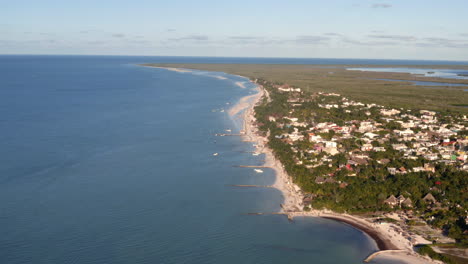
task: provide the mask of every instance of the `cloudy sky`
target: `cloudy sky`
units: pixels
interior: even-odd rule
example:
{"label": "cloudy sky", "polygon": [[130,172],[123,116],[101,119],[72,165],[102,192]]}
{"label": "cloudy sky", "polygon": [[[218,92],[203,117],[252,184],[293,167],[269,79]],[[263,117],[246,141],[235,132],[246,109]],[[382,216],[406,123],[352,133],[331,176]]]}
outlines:
{"label": "cloudy sky", "polygon": [[435,60],[468,60],[468,0],[328,0],[248,0],[227,1],[219,0],[133,0],[82,0],[78,1],[58,0],[0,0],[0,54],[68,54],[205,56],[270,57],[347,58],[422,59]]}

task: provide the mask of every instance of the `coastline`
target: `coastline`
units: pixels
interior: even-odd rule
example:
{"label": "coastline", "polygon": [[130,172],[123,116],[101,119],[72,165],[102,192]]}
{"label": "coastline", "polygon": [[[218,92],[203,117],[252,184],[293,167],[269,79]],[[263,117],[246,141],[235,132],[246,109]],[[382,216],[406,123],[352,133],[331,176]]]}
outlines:
{"label": "coastline", "polygon": [[291,178],[287,173],[279,160],[277,160],[271,149],[267,147],[268,139],[258,134],[258,129],[256,125],[255,113],[254,108],[265,96],[268,98],[268,93],[262,86],[255,83],[258,91],[256,94],[246,96],[240,99],[238,103],[231,108],[228,113],[238,113],[243,110],[243,130],[244,132],[242,136],[245,141],[254,142],[257,147],[257,152],[265,154],[265,162],[263,166],[271,168],[275,171],[275,181],[271,187],[275,188],[282,192],[284,199],[280,212],[286,214],[291,220],[295,217],[320,217],[341,222],[349,225],[368,235],[376,244],[378,248],[378,254],[373,253],[371,259],[375,256],[383,260],[401,261],[405,263],[423,264],[424,263],[443,263],[423,256],[414,251],[413,244],[430,242],[419,236],[413,236],[411,241],[403,235],[403,230],[395,225],[386,223],[380,224],[373,223],[366,219],[361,217],[337,213],[327,210],[319,210],[313,209],[304,212],[302,203],[303,197],[300,187],[293,183]]}
{"label": "coastline", "polygon": [[[255,84],[257,88],[258,92],[253,95],[246,96],[240,99],[238,103],[229,110],[229,113],[237,113],[243,110],[238,108],[244,108],[245,110],[243,114],[243,126],[244,133],[242,137],[246,141],[256,142],[257,152],[263,153],[265,156],[265,162],[263,166],[268,167],[274,170],[276,175],[275,181],[271,186],[281,191],[284,197],[284,201],[282,205],[281,213],[285,213],[301,211],[302,205],[302,197],[299,186],[292,183],[292,180],[284,169],[280,161],[275,158],[272,150],[267,146],[268,140],[266,137],[259,136],[258,129],[255,124],[256,120],[254,110],[255,106],[259,103],[262,98],[267,95],[266,91],[259,85]],[[247,106],[246,103],[250,103]]]}
{"label": "coastline", "polygon": [[162,67],[150,66],[148,67],[163,69],[176,72],[183,73],[188,73],[192,72],[192,70],[180,68],[166,67]]}
{"label": "coastline", "polygon": [[[243,97],[226,112],[232,117],[244,111],[241,116],[243,125],[242,138],[244,141],[253,142],[256,146],[257,152],[265,154],[265,162],[263,166],[273,169],[275,172],[275,182],[270,186],[282,192],[284,200],[279,213],[286,214],[290,220],[296,217],[320,217],[341,222],[349,225],[368,235],[376,244],[379,250],[371,254],[372,257],[378,253],[378,258],[387,260],[418,264],[429,263],[443,263],[420,255],[412,249],[414,244],[425,243],[430,242],[419,236],[405,237],[401,228],[393,224],[384,223],[382,224],[376,224],[367,219],[361,217],[344,214],[336,213],[329,210],[320,210],[312,209],[309,211],[303,211],[303,206],[302,201],[304,197],[299,186],[293,183],[291,178],[284,169],[280,161],[276,159],[271,149],[267,147],[268,139],[259,135],[255,117],[255,106],[265,97],[269,100],[268,92],[261,86],[250,80],[256,87],[257,93],[248,95]],[[176,68],[154,67],[183,73],[192,71],[188,69]]]}

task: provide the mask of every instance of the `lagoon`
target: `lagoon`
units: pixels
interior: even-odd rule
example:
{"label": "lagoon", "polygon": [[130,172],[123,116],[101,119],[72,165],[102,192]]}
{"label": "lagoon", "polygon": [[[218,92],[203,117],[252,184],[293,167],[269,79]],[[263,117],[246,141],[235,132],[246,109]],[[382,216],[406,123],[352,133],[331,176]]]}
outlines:
{"label": "lagoon", "polygon": [[468,79],[468,70],[452,69],[435,69],[411,68],[389,67],[380,67],[376,68],[370,67],[357,67],[353,68],[347,68],[348,70],[361,71],[383,72],[406,73],[427,77],[433,77],[451,79]]}

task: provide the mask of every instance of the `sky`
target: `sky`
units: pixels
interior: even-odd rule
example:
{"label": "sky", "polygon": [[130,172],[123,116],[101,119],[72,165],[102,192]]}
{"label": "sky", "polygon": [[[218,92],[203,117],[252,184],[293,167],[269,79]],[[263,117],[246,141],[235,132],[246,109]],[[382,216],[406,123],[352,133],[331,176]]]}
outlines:
{"label": "sky", "polygon": [[237,0],[233,1],[211,0],[132,0],[82,0],[78,1],[58,0],[0,0],[0,54],[56,54],[190,56],[249,57],[346,58],[397,59],[446,60],[468,61],[468,1],[464,0],[297,0]]}

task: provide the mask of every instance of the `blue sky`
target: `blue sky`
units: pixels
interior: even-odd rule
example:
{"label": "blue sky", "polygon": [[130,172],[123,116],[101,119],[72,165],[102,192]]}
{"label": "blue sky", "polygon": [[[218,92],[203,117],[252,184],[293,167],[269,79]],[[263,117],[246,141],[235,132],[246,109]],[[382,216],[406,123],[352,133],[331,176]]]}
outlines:
{"label": "blue sky", "polygon": [[120,0],[82,0],[78,1],[54,0],[0,0],[0,54],[71,54],[213,56],[262,57],[354,58],[468,60],[468,0],[447,0],[443,1],[421,0],[291,0],[287,1],[267,0],[247,0],[227,1],[201,0],[196,1],[180,0],[165,1],[147,0],[124,1]]}

